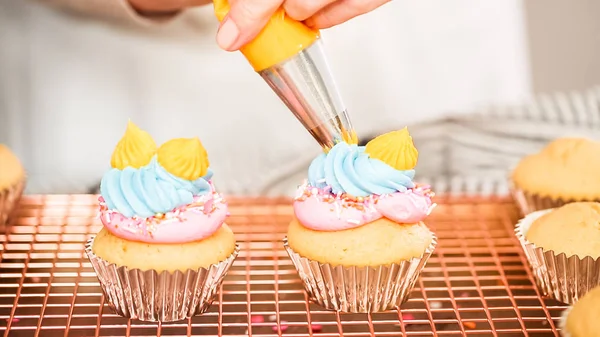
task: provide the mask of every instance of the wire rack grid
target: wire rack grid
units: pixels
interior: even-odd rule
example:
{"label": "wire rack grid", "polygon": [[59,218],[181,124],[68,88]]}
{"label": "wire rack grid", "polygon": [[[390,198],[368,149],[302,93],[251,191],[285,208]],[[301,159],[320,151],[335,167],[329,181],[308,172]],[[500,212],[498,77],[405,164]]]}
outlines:
{"label": "wire rack grid", "polygon": [[96,215],[97,197],[92,195],[58,195],[54,196],[28,196],[23,199],[16,219],[0,233],[0,332],[5,336],[287,336],[462,336],[466,335],[507,336],[558,336],[558,320],[566,306],[554,301],[542,298],[535,286],[525,258],[512,231],[518,212],[509,199],[497,197],[482,198],[438,197],[438,205],[427,224],[438,234],[439,244],[411,295],[411,299],[398,311],[373,314],[342,314],[325,310],[309,301],[297,275],[283,248],[282,239],[292,215],[291,201],[286,199],[230,199],[230,216],[228,223],[236,233],[242,251],[225,280],[217,299],[208,313],[189,320],[172,324],[146,323],[124,319],[112,313],[106,305],[96,277],[83,252],[83,243],[101,227]]}

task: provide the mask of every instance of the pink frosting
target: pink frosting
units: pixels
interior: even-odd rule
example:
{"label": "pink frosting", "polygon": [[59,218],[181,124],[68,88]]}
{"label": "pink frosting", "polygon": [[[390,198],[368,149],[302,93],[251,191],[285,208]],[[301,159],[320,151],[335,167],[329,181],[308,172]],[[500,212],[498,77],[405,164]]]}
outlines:
{"label": "pink frosting", "polygon": [[379,196],[375,195],[364,198],[349,198],[345,196],[334,196],[327,190],[321,190],[304,185],[300,187],[300,193],[294,202],[294,211],[297,218],[302,224],[308,228],[319,231],[336,231],[356,228],[384,217],[399,223],[416,223],[428,216],[435,205],[431,199],[432,194],[427,186],[417,187],[408,191]]}
{"label": "pink frosting", "polygon": [[228,214],[226,201],[218,193],[214,192],[208,195],[196,197],[192,204],[177,208],[168,213],[160,214],[150,218],[126,217],[120,213],[113,210],[109,210],[101,196],[100,198],[100,219],[106,229],[116,236],[126,240],[150,243],[182,243],[198,241],[209,237],[221,227]]}

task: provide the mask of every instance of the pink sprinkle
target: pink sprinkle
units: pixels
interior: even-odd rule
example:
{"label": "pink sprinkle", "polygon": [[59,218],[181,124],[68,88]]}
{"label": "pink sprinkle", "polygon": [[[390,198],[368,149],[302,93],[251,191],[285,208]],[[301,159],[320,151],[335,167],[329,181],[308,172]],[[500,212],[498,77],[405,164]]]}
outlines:
{"label": "pink sprinkle", "polygon": [[209,214],[212,210],[212,208],[214,204],[214,199],[210,199],[206,201],[203,206],[203,211],[205,214]]}
{"label": "pink sprinkle", "polygon": [[467,292],[462,292],[460,295],[460,297],[468,297],[471,295]]}
{"label": "pink sprinkle", "polygon": [[260,315],[256,315],[251,317],[251,323],[254,324],[259,323],[263,323],[264,321],[264,316]]}
{"label": "pink sprinkle", "polygon": [[407,314],[402,314],[402,319],[405,321],[410,320],[408,321],[413,320],[415,319],[415,318],[412,314],[406,313]]}
{"label": "pink sprinkle", "polygon": [[17,323],[21,320],[18,318],[13,318],[12,321],[12,323]]}
{"label": "pink sprinkle", "polygon": [[313,332],[320,332],[322,329],[322,325],[313,323],[311,326]]}
{"label": "pink sprinkle", "polygon": [[228,212],[226,214],[227,217],[231,216],[231,214],[232,213]]}
{"label": "pink sprinkle", "polygon": [[31,280],[36,283],[39,282],[40,282],[41,278],[36,276],[32,277],[31,276]]}
{"label": "pink sprinkle", "polygon": [[[285,332],[288,328],[287,322],[282,320],[280,326],[281,332]],[[276,332],[278,329],[277,325],[276,325],[272,327],[272,330]]]}

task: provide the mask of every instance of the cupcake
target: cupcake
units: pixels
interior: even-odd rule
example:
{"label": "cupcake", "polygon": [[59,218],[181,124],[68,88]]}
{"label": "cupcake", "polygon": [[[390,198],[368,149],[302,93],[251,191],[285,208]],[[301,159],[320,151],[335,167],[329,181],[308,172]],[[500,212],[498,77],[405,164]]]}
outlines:
{"label": "cupcake", "polygon": [[515,230],[517,236],[532,267],[535,281],[544,294],[564,303],[572,304],[593,288],[600,285],[600,203],[592,202],[573,202],[554,209],[539,211],[530,214],[518,222]]}
{"label": "cupcake", "polygon": [[433,207],[431,199],[433,195],[427,186],[419,186],[413,182],[418,153],[406,128],[379,136],[363,146],[341,142],[313,160],[308,171],[308,181],[300,187],[294,202],[294,218],[289,226],[285,246],[309,296],[313,301],[328,309],[345,312],[379,312],[399,307],[408,297],[420,273],[436,246],[436,237],[423,222]]}
{"label": "cupcake", "polygon": [[0,226],[6,223],[13,212],[20,199],[25,185],[25,172],[18,158],[4,145],[0,143]]}
{"label": "cupcake", "polygon": [[211,182],[212,175],[206,151],[198,139],[173,139],[157,147],[150,135],[130,122],[124,136],[117,145],[111,160],[112,169],[104,175],[101,182],[100,217],[103,227],[99,233],[86,244],[86,252],[97,275],[109,306],[119,315],[137,320],[168,322],[181,320],[203,313],[211,304],[228,270],[239,252],[232,231],[224,222],[228,214],[226,201],[215,190]]}
{"label": "cupcake", "polygon": [[600,169],[600,142],[581,138],[560,138],[547,145],[541,152],[526,157],[518,163],[511,175],[513,195],[524,214],[528,214],[534,211],[558,207],[570,202],[581,201],[600,201],[600,177],[597,173]]}
{"label": "cupcake", "polygon": [[599,319],[600,315],[600,287],[596,287],[584,296],[570,308],[565,311],[560,323],[561,333],[564,337],[581,337],[600,336],[600,323]]}

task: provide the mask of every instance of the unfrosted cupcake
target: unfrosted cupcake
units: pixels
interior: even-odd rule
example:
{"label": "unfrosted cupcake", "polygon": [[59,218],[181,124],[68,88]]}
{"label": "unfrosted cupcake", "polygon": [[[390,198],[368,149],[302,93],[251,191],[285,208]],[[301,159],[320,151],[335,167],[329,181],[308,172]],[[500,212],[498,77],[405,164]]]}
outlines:
{"label": "unfrosted cupcake", "polygon": [[600,336],[600,287],[596,287],[585,295],[570,308],[565,311],[560,323],[562,336],[567,337],[589,337]]}
{"label": "unfrosted cupcake", "polygon": [[112,169],[105,174],[101,183],[100,213],[103,229],[86,245],[86,251],[98,276],[109,305],[120,315],[138,320],[167,322],[181,320],[205,312],[212,302],[227,271],[238,254],[238,250],[233,233],[224,222],[228,214],[226,201],[215,191],[211,182],[212,174],[206,152],[197,138],[170,140],[158,148],[149,134],[130,123],[124,136],[117,145],[111,160]]}
{"label": "unfrosted cupcake", "polygon": [[18,158],[4,145],[0,143],[0,225],[5,223],[13,212],[22,194],[25,183],[25,171]]}
{"label": "unfrosted cupcake", "polygon": [[524,214],[530,213],[535,211],[557,207],[570,202],[579,201],[600,201],[600,156],[600,142],[582,138],[560,138],[548,144],[541,152],[526,157],[520,161],[512,173],[511,177],[514,196]]}
{"label": "unfrosted cupcake", "polygon": [[562,302],[571,304],[575,302],[593,288],[600,285],[600,203],[590,202],[574,202],[555,209],[539,211],[530,214],[518,222],[515,230],[518,238],[532,267],[537,284],[544,294]]}
{"label": "unfrosted cupcake", "polygon": [[428,187],[416,185],[413,181],[418,153],[406,128],[380,136],[368,143],[366,147],[340,142],[327,153],[321,154],[310,165],[307,183],[301,186],[294,202],[294,218],[289,227],[285,245],[311,299],[326,308],[346,312],[378,312],[398,307],[407,299],[422,269],[435,248],[436,238],[423,222],[432,209],[431,193]]}

